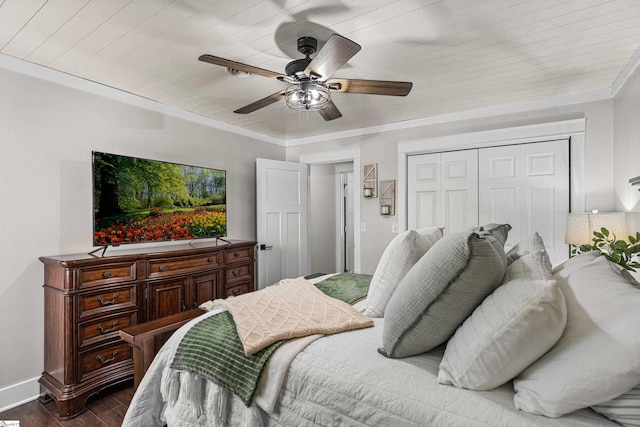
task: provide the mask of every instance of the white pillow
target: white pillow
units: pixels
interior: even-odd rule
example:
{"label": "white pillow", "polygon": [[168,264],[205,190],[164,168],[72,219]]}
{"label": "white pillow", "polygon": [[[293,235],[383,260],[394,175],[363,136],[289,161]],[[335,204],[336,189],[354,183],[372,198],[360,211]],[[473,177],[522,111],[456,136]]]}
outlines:
{"label": "white pillow", "polygon": [[546,250],[544,243],[540,235],[536,232],[521,241],[517,243],[506,253],[508,265],[517,259],[521,257],[530,253],[535,252],[542,250]]}
{"label": "white pillow", "polygon": [[504,277],[503,282],[504,283],[514,279],[525,278],[553,280],[552,266],[546,250],[539,250],[541,251],[532,252],[525,255],[521,256],[509,264]]}
{"label": "white pillow", "polygon": [[[564,298],[555,280],[547,280],[551,276],[550,267],[540,275],[539,270],[545,270],[544,257],[534,253],[522,257],[513,262],[507,269],[527,272],[523,277],[517,277],[496,289],[457,330],[448,343],[439,369],[438,382],[442,384],[451,384],[457,387],[475,390],[490,390],[508,382],[551,348],[561,336],[566,323],[566,307]],[[526,269],[519,265],[527,263],[529,257],[540,263],[539,269]]]}
{"label": "white pillow", "polygon": [[431,227],[417,230],[409,230],[397,235],[387,246],[373,275],[367,295],[368,305],[364,312],[367,317],[383,317],[387,304],[400,281],[413,266],[443,235],[443,227]]}
{"label": "white pillow", "polygon": [[565,332],[555,346],[514,380],[515,397],[514,402],[518,409],[528,412],[553,417],[557,417],[575,410],[608,401],[630,390],[640,383],[640,290],[629,283],[621,272],[621,268],[594,251],[573,257],[555,269],[555,277],[565,297],[568,315]]}

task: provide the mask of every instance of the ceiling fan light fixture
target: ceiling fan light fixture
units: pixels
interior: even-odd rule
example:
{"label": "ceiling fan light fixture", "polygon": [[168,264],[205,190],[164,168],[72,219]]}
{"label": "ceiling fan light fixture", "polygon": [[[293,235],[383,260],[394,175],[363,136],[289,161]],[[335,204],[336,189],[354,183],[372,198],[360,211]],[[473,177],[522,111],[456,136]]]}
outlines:
{"label": "ceiling fan light fixture", "polygon": [[329,103],[331,99],[329,88],[325,85],[318,82],[308,81],[301,81],[300,83],[289,86],[285,92],[285,100],[288,107],[295,110],[304,111],[316,111],[324,109]]}

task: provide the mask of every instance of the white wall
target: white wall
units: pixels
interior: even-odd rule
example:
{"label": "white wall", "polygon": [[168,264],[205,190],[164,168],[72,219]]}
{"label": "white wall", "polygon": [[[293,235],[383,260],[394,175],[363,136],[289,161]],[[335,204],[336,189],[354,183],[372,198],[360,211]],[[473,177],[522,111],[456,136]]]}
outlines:
{"label": "white wall", "polygon": [[309,220],[310,232],[310,272],[314,273],[318,272],[331,273],[336,271],[336,212],[336,184],[335,165],[331,164],[310,165],[310,216]]}
{"label": "white wall", "polygon": [[284,160],[284,147],[221,130],[213,127],[143,108],[0,68],[0,193],[1,197],[0,298],[0,409],[8,404],[2,400],[8,396],[14,398],[23,388],[13,386],[25,381],[29,382],[28,393],[33,389],[31,380],[40,376],[43,368],[43,267],[38,260],[39,256],[83,252],[92,249],[91,151],[96,150],[223,169],[227,170],[228,235],[233,238],[255,239],[255,157]]}
{"label": "white wall", "polygon": [[[302,156],[329,151],[349,150],[359,146],[361,164],[378,163],[378,180],[397,179],[397,144],[418,139],[518,126],[581,118],[586,118],[586,146],[585,150],[587,175],[585,184],[587,209],[597,208],[602,211],[614,209],[613,184],[613,100],[604,100],[561,107],[511,114],[506,114],[470,120],[453,121],[446,123],[378,133],[288,147],[286,153],[288,161],[297,161]],[[379,214],[378,199],[361,199],[361,211],[360,220],[356,219],[356,224],[365,222],[367,231],[361,234],[361,272],[372,274],[382,253],[392,236],[392,223],[397,222],[397,217],[384,217]]]}
{"label": "white wall", "polygon": [[[637,70],[621,89],[615,98],[614,105],[614,131],[615,151],[614,155],[615,203],[615,210],[640,213],[640,195],[639,186],[632,187],[629,183],[629,179],[640,175],[640,70]],[[640,231],[640,228],[628,231]]]}

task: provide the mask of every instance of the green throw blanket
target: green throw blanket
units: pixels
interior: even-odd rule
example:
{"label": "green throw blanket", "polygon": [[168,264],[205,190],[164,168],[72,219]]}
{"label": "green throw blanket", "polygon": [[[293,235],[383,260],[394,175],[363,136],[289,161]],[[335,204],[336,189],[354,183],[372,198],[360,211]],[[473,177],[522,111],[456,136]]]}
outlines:
{"label": "green throw blanket", "polygon": [[347,273],[340,273],[322,281],[316,285],[323,293],[337,299],[352,305],[366,298],[369,286],[372,276],[363,274]]}
{"label": "green throw blanket", "polygon": [[[193,326],[185,335],[179,345],[171,365],[171,369],[193,372],[225,388],[240,397],[247,407],[251,405],[262,371],[272,354],[284,341],[277,342],[250,356],[246,356],[231,314],[226,311],[204,319]],[[352,304],[366,297],[371,276],[351,273],[341,273],[319,283],[318,288],[328,295],[348,303]]]}

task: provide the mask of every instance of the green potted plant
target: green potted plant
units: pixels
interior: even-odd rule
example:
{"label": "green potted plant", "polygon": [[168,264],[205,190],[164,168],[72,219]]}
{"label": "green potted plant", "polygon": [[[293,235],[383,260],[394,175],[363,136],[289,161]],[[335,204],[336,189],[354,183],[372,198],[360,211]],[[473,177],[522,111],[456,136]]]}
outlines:
{"label": "green potted plant", "polygon": [[615,234],[603,227],[600,231],[594,231],[593,243],[577,246],[572,249],[572,255],[595,250],[599,251],[609,260],[620,265],[627,270],[635,272],[640,265],[636,257],[640,252],[640,231],[633,236],[628,236],[628,242],[621,240],[617,240]]}

